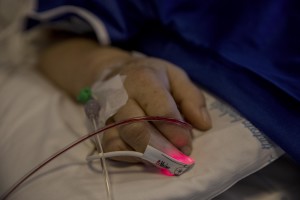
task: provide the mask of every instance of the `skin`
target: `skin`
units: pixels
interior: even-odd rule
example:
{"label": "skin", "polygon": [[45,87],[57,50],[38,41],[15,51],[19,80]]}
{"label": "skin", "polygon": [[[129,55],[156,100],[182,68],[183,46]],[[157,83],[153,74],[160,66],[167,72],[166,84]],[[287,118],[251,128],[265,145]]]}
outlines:
{"label": "skin", "polygon": [[[94,83],[99,75],[107,69],[112,69],[111,75],[118,74],[126,75],[124,86],[128,94],[129,98],[126,104],[111,118],[106,122],[109,123],[139,116],[165,116],[188,121],[196,128],[204,131],[209,129],[212,125],[205,103],[205,99],[201,91],[189,78],[183,70],[171,63],[160,59],[147,57],[143,58],[139,58],[133,57],[130,53],[117,48],[106,46],[101,46],[93,40],[84,38],[72,38],[55,43],[42,52],[37,66],[40,71],[60,88],[65,91],[72,97],[76,97],[81,89]],[[155,124],[146,123],[144,124],[136,124],[124,127],[118,130],[112,130],[109,134],[105,134],[103,140],[104,151],[133,150],[143,152],[149,140],[151,131],[155,131],[160,133],[185,154],[189,155],[192,150],[192,137],[190,131],[180,129],[176,127],[166,124]],[[132,162],[137,160],[128,158],[117,158],[117,160]]]}

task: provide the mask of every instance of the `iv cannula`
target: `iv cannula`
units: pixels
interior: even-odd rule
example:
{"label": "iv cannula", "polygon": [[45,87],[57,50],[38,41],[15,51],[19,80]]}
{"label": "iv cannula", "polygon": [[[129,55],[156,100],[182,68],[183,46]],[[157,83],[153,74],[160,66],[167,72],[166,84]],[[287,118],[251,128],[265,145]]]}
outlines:
{"label": "iv cannula", "polygon": [[[101,137],[102,135],[97,134],[94,136],[94,140],[97,151],[100,156],[101,156],[100,161],[104,178],[107,197],[108,200],[113,200],[111,189],[110,179],[109,176],[106,161],[104,156],[103,155],[104,152],[103,149],[101,141]],[[92,99],[91,100],[87,102],[85,106],[85,110],[86,114],[92,125],[94,130],[92,131],[96,131],[99,129],[98,124],[98,115],[100,110],[100,106],[98,102],[96,100]]]}

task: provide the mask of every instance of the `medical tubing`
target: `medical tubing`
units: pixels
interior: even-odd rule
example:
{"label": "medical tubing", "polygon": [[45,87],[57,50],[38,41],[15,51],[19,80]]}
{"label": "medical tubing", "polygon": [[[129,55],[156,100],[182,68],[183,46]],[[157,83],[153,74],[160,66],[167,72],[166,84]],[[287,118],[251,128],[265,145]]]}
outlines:
{"label": "medical tubing", "polygon": [[1,200],[4,200],[8,198],[20,185],[37,172],[52,161],[69,150],[88,139],[107,130],[118,126],[125,125],[137,122],[148,121],[161,121],[166,122],[180,126],[185,127],[191,130],[192,126],[189,124],[185,122],[172,118],[163,117],[155,116],[143,116],[141,117],[137,117],[128,119],[108,125],[92,133],[87,134],[81,137],[75,141],[66,146],[62,149],[52,155],[44,161],[38,165],[30,171],[20,179],[6,192],[1,196]]}
{"label": "medical tubing", "polygon": [[109,158],[114,157],[127,156],[141,158],[143,155],[144,154],[139,152],[133,151],[115,151],[113,152],[109,152],[101,154],[94,155],[88,156],[86,157],[86,161],[90,162],[94,160],[98,159],[102,157]]}
{"label": "medical tubing", "polygon": [[[108,172],[107,165],[105,157],[101,156],[103,157],[100,157],[100,161],[104,178],[105,180],[106,191],[107,197],[108,200],[113,200],[113,196],[112,196],[110,180]],[[102,145],[102,141],[99,134],[98,134],[94,137],[96,137],[96,141],[98,145],[98,150],[97,148],[98,153],[103,155],[104,151]],[[98,128],[97,123],[95,118],[91,120],[94,128],[94,131],[98,130]]]}
{"label": "medical tubing", "polygon": [[[91,124],[94,130],[92,131],[95,131],[99,130],[99,124],[98,122],[99,114],[101,107],[98,101],[92,98],[91,96],[91,92],[90,90],[86,90],[88,91],[88,97],[90,98],[86,103],[84,108],[86,115],[90,121]],[[103,174],[105,181],[106,190],[107,198],[109,200],[113,200],[111,189],[110,179],[109,176],[106,161],[105,156],[104,158],[103,156],[99,158],[100,160],[101,165]],[[103,154],[104,153],[102,145],[102,141],[100,135],[98,134],[94,136],[95,142],[96,143],[95,145],[99,154]]]}

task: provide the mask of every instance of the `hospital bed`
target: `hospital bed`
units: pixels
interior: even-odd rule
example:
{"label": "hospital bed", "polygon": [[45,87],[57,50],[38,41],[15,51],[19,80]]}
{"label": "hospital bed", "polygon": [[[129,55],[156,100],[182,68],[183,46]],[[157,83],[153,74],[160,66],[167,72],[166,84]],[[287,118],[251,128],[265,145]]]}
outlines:
{"label": "hospital bed", "polygon": [[[210,114],[214,123],[213,128],[205,133],[194,130],[193,152],[191,156],[196,162],[195,166],[188,172],[178,177],[174,176],[164,176],[156,166],[141,164],[128,164],[109,160],[108,162],[114,198],[123,200],[130,199],[144,200],[167,199],[171,200],[240,199],[266,200],[293,199],[300,199],[299,169],[284,152],[246,119],[228,105],[209,93],[205,93]],[[0,196],[21,177],[35,166],[66,145],[87,133],[86,121],[82,106],[78,105],[36,71],[34,67],[39,46],[35,34],[29,35],[15,34],[1,38],[0,73],[0,94],[2,98],[0,106],[0,161]],[[8,199],[47,199],[105,199],[105,192],[104,181],[99,163],[95,161],[88,163],[85,158],[95,149],[92,141],[86,141],[52,162],[19,187]]]}
{"label": "hospital bed", "polygon": [[[247,121],[221,102],[207,94],[208,106],[214,122],[214,128],[205,134],[195,130],[194,149],[192,157],[196,160],[196,164],[192,170],[179,177],[163,176],[155,166],[134,165],[109,161],[109,169],[112,180],[113,193],[116,199],[210,199],[220,194],[242,179],[242,181],[216,199],[284,199],[296,199],[297,196],[291,197],[289,192],[299,195],[299,178],[299,171],[288,158],[283,158],[270,165],[275,160],[283,154],[282,150],[260,133],[254,131],[253,127]],[[53,86],[32,68],[24,63],[16,69],[1,67],[1,93],[3,97],[1,105],[1,150],[0,154],[1,162],[1,194],[29,170],[49,156],[87,132],[85,124],[85,116],[81,107],[72,101],[64,94]],[[86,163],[85,158],[94,148],[91,142],[85,142],[49,165],[38,174],[21,186],[10,198],[15,199],[105,199],[105,191],[102,174],[98,163]],[[245,179],[245,177],[268,165],[268,167]]]}

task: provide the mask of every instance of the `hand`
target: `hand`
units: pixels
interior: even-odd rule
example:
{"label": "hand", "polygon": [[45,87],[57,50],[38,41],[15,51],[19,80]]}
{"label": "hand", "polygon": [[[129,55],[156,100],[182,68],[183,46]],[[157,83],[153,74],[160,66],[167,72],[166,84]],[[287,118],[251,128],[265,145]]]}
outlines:
{"label": "hand", "polygon": [[[119,73],[126,76],[124,86],[127,91],[129,98],[127,102],[108,122],[119,121],[138,116],[161,116],[174,118],[187,121],[200,130],[208,130],[211,126],[211,120],[207,111],[204,97],[200,89],[195,85],[191,81],[183,70],[172,64],[161,59],[147,58],[139,58],[131,61],[121,67]],[[189,156],[192,150],[192,137],[190,132],[168,124],[135,123],[135,124],[125,126],[117,130],[113,130],[103,136],[103,145],[106,152],[113,151],[135,150],[143,153],[149,141],[151,131],[158,131],[172,143],[176,147]],[[133,162],[137,159],[127,158],[116,158],[119,160]]]}
{"label": "hand", "polygon": [[[59,87],[75,98],[82,88],[91,85],[97,78],[99,74],[112,66],[123,65],[116,73],[126,75],[124,85],[129,97],[127,104],[122,107],[108,122],[118,121],[139,116],[162,116],[175,118],[180,120],[184,119],[200,130],[208,130],[211,126],[211,121],[205,106],[205,99],[200,89],[191,82],[185,72],[176,66],[168,62],[159,59],[149,58],[134,58],[126,51],[116,48],[108,46],[101,46],[95,41],[85,38],[72,38],[54,44],[45,49],[40,56],[37,66],[39,70]],[[122,127],[120,130],[114,130],[104,136],[103,145],[106,151],[129,150],[135,150],[140,152],[144,152],[152,131],[158,131],[185,154],[189,155],[192,150],[191,138],[191,133],[167,124],[160,124],[140,123]]]}

